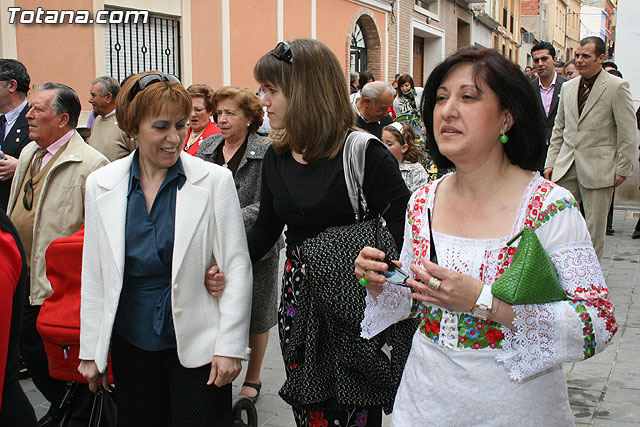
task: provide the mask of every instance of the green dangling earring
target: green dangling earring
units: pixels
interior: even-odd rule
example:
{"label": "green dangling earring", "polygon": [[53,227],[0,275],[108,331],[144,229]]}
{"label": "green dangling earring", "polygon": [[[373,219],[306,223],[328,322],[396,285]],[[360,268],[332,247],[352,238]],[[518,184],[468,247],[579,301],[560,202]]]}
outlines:
{"label": "green dangling earring", "polygon": [[502,134],[501,134],[499,139],[502,144],[506,144],[507,143],[509,139],[507,135],[504,133]]}

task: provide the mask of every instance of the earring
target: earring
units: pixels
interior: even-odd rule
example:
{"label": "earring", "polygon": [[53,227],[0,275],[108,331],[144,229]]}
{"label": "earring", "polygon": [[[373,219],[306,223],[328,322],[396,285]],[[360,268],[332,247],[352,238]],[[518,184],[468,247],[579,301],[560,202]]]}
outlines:
{"label": "earring", "polygon": [[502,134],[501,134],[499,139],[502,144],[506,144],[507,143],[509,139],[507,135],[504,133]]}

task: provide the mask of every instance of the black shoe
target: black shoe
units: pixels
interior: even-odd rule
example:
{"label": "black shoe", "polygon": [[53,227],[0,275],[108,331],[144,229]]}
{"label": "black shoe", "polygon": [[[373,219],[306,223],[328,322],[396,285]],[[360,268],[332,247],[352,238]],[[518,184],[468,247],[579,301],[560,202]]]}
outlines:
{"label": "black shoe", "polygon": [[606,235],[613,235],[615,232],[615,230],[611,228],[607,228],[606,231]]}
{"label": "black shoe", "polygon": [[54,413],[53,414],[51,410],[46,414],[38,421],[37,426],[40,427],[58,427],[62,420],[64,413]]}
{"label": "black shoe", "polygon": [[640,230],[635,230],[632,235],[632,239],[639,239],[640,237]]}

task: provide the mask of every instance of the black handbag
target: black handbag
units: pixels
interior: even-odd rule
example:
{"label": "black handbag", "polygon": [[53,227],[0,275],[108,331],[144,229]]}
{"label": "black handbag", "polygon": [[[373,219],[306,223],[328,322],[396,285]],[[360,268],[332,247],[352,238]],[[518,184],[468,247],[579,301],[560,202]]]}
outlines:
{"label": "black handbag", "polygon": [[111,389],[106,389],[100,384],[98,384],[98,388],[95,395],[88,427],[117,427],[117,408],[115,400],[115,392]]}

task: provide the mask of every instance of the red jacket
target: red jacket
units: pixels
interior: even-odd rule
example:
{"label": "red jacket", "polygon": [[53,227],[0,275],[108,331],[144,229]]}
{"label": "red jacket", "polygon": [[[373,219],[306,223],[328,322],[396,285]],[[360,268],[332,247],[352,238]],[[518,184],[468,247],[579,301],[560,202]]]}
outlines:
{"label": "red jacket", "polygon": [[185,151],[190,154],[196,157],[200,142],[205,138],[212,135],[220,134],[220,130],[213,122],[209,121],[200,137],[187,149],[186,144],[189,141],[191,134],[192,129],[189,127],[187,136],[185,142]]}

